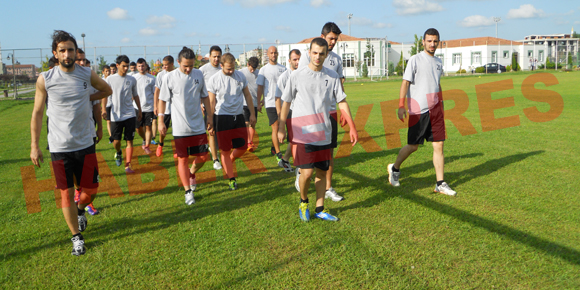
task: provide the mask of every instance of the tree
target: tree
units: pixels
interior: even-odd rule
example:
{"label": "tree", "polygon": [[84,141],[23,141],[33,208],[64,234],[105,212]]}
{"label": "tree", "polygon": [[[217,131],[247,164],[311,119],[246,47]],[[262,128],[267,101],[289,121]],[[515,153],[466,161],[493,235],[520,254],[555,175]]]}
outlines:
{"label": "tree", "polygon": [[415,40],[413,45],[411,48],[411,56],[415,55],[418,53],[419,53],[424,50],[423,41],[422,35],[421,37],[416,36],[418,35],[416,33],[414,36]]}
{"label": "tree", "polygon": [[389,76],[393,75],[393,74],[395,71],[395,67],[393,63],[394,62],[389,62],[388,65],[388,74]]}
{"label": "tree", "polygon": [[366,62],[363,63],[362,72],[362,76],[364,77],[368,77],[369,71],[368,72],[368,67]]}
{"label": "tree", "polygon": [[[367,39],[366,51],[364,54],[363,58],[365,59],[365,64],[367,65],[367,69],[368,71],[368,66],[374,66],[374,58],[375,52],[373,47],[371,44],[370,39]],[[364,73],[364,67],[363,69],[363,75]],[[367,74],[368,76],[368,72],[367,70]]]}
{"label": "tree", "polygon": [[395,66],[395,71],[398,76],[402,76],[404,72],[404,64],[403,53],[401,53],[400,59],[396,67]]}
{"label": "tree", "polygon": [[49,64],[48,66],[49,59],[47,55],[45,58],[45,60],[41,60],[41,72],[48,71],[49,69]]}
{"label": "tree", "polygon": [[99,71],[102,71],[103,68],[107,66],[108,66],[108,65],[103,56],[101,55],[97,58],[97,62],[99,69]]}

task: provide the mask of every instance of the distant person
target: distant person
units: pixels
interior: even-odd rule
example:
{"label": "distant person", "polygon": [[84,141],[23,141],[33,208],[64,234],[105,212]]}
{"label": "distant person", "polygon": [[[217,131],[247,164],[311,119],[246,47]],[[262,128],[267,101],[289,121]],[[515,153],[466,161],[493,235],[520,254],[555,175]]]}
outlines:
{"label": "distant person", "polygon": [[[250,57],[246,67],[240,70],[240,71],[246,78],[248,85],[248,89],[252,97],[256,119],[257,119],[257,87],[256,80],[258,76],[259,71],[257,68],[259,64],[259,59],[256,57]],[[256,132],[254,123],[253,127],[250,123],[250,111],[244,97],[244,105],[243,109],[246,126],[248,130],[248,150],[252,152],[257,148],[257,144],[253,144],[253,140]]]}
{"label": "distant person", "polygon": [[130,71],[127,74],[127,75],[134,76],[134,75],[140,73],[137,70],[137,66],[136,62],[130,62],[130,66],[129,67]]}
{"label": "distant person", "polygon": [[[168,55],[163,58],[162,65],[162,71],[157,74],[155,82],[154,103],[154,114],[158,116],[161,115],[165,118],[162,119],[158,118],[157,121],[158,124],[157,127],[160,134],[158,146],[156,150],[156,156],[160,157],[163,153],[163,148],[167,130],[170,126],[171,118],[171,100],[167,100],[165,106],[165,111],[159,111],[159,95],[161,91],[164,81],[165,75],[175,69],[174,64],[174,58],[170,55]],[[160,122],[163,122],[166,129],[164,132],[161,132],[160,128]]]}
{"label": "distant person", "polygon": [[113,75],[117,73],[117,67],[116,63],[111,63],[110,66],[111,73],[109,74]]}
{"label": "distant person", "polygon": [[137,82],[137,90],[140,100],[142,113],[142,117],[137,126],[138,131],[143,140],[142,148],[147,155],[151,154],[151,151],[149,147],[151,143],[153,134],[152,130],[152,126],[154,119],[154,105],[155,79],[151,74],[147,73],[147,64],[144,58],[139,58],[137,61],[137,67],[138,73],[133,75]]}
{"label": "distant person", "polygon": [[404,74],[400,92],[398,119],[403,120],[406,116],[405,101],[406,99],[409,112],[407,144],[400,150],[395,163],[387,166],[390,184],[396,187],[400,186],[399,178],[401,174],[400,170],[403,162],[426,140],[433,143],[433,162],[436,174],[436,184],[434,192],[452,196],[457,195],[444,180],[444,155],[443,151],[446,134],[444,116],[444,111],[440,78],[442,74],[442,61],[434,55],[440,40],[439,32],[433,27],[424,32],[423,41],[424,51],[410,58]]}
{"label": "distant person", "polygon": [[[221,71],[220,62],[222,54],[222,51],[220,47],[216,45],[210,47],[209,56],[209,62],[202,66],[200,69],[204,76],[205,83],[207,84],[210,78],[215,74]],[[210,135],[209,138],[210,153],[211,153],[213,161],[213,166],[215,170],[221,170],[222,166],[219,160],[217,155],[218,147],[215,136]],[[207,119],[207,114],[205,113],[204,118]]]}

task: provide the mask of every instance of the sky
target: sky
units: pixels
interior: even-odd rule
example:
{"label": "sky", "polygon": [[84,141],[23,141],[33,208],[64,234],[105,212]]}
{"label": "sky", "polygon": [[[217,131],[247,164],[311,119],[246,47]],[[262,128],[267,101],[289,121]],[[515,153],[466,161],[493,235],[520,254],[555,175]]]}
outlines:
{"label": "sky", "polygon": [[[69,1],[55,2],[22,0],[18,1],[4,1],[0,43],[2,50],[29,48],[51,48],[50,34],[57,28],[73,33],[82,47],[82,33],[86,34],[85,47],[154,46],[196,46],[200,43],[205,46],[217,44],[223,47],[226,43],[235,50],[241,50],[244,43],[249,51],[262,43],[295,43],[307,38],[319,35],[323,24],[329,21],[337,23],[344,33],[348,34],[348,14],[352,14],[350,35],[361,38],[372,37],[385,38],[398,42],[412,42],[415,34],[420,35],[428,28],[433,27],[439,30],[442,40],[474,37],[495,36],[496,27],[493,17],[501,17],[498,27],[498,37],[511,40],[520,40],[531,34],[550,34],[569,33],[574,25],[580,31],[580,1],[574,0],[543,1],[527,0],[393,0],[371,1],[336,0],[274,0],[152,1],[148,0],[136,1]],[[166,53],[176,54],[180,49],[162,49],[148,48],[147,54]],[[96,54],[115,55],[101,48]],[[2,57],[5,64],[8,53],[4,51]]]}

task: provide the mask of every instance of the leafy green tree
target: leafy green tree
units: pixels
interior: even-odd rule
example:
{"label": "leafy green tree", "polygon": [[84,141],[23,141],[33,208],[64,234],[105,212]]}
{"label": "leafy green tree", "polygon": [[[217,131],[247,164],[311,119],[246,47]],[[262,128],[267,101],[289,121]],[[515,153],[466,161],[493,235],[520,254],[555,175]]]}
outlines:
{"label": "leafy green tree", "polygon": [[389,62],[388,65],[388,73],[389,77],[391,74],[392,76],[395,71],[395,67],[393,63],[391,62]]}
{"label": "leafy green tree", "polygon": [[401,53],[400,59],[396,67],[395,66],[395,71],[398,76],[402,76],[404,72],[404,64],[403,53]]}
{"label": "leafy green tree", "polygon": [[424,50],[423,41],[423,40],[422,36],[418,37],[416,33],[414,36],[415,40],[413,45],[411,48],[411,56],[415,55],[418,53],[419,53]]}
{"label": "leafy green tree", "polygon": [[48,66],[49,58],[47,55],[45,58],[45,60],[41,60],[41,72],[48,71],[49,69],[49,64]]}
{"label": "leafy green tree", "polygon": [[97,57],[97,62],[99,69],[99,71],[102,71],[103,68],[107,66],[108,66],[107,62],[105,61],[104,56],[100,55],[101,56]]}
{"label": "leafy green tree", "polygon": [[367,64],[365,61],[363,64],[362,71],[363,77],[368,77],[368,73],[369,73]]}
{"label": "leafy green tree", "polygon": [[[364,54],[365,63],[367,64],[367,69],[368,71],[368,66],[373,66],[373,61],[375,53],[374,49],[370,42],[370,39],[367,39],[366,51]],[[364,68],[362,69],[364,70]],[[363,72],[364,75],[364,71]],[[368,72],[367,73],[368,75]]]}

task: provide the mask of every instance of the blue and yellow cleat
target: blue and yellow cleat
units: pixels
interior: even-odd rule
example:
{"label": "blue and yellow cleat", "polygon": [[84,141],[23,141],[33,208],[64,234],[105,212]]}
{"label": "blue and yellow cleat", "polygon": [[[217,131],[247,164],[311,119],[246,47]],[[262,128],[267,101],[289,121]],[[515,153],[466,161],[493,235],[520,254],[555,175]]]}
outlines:
{"label": "blue and yellow cleat", "polygon": [[315,214],[316,217],[323,220],[328,221],[339,221],[339,218],[338,218],[334,216],[329,213],[328,209],[324,209],[322,212],[318,213]]}
{"label": "blue and yellow cleat", "polygon": [[305,203],[301,202],[299,206],[299,216],[302,221],[307,222],[310,220],[310,215],[308,207],[308,203]]}

